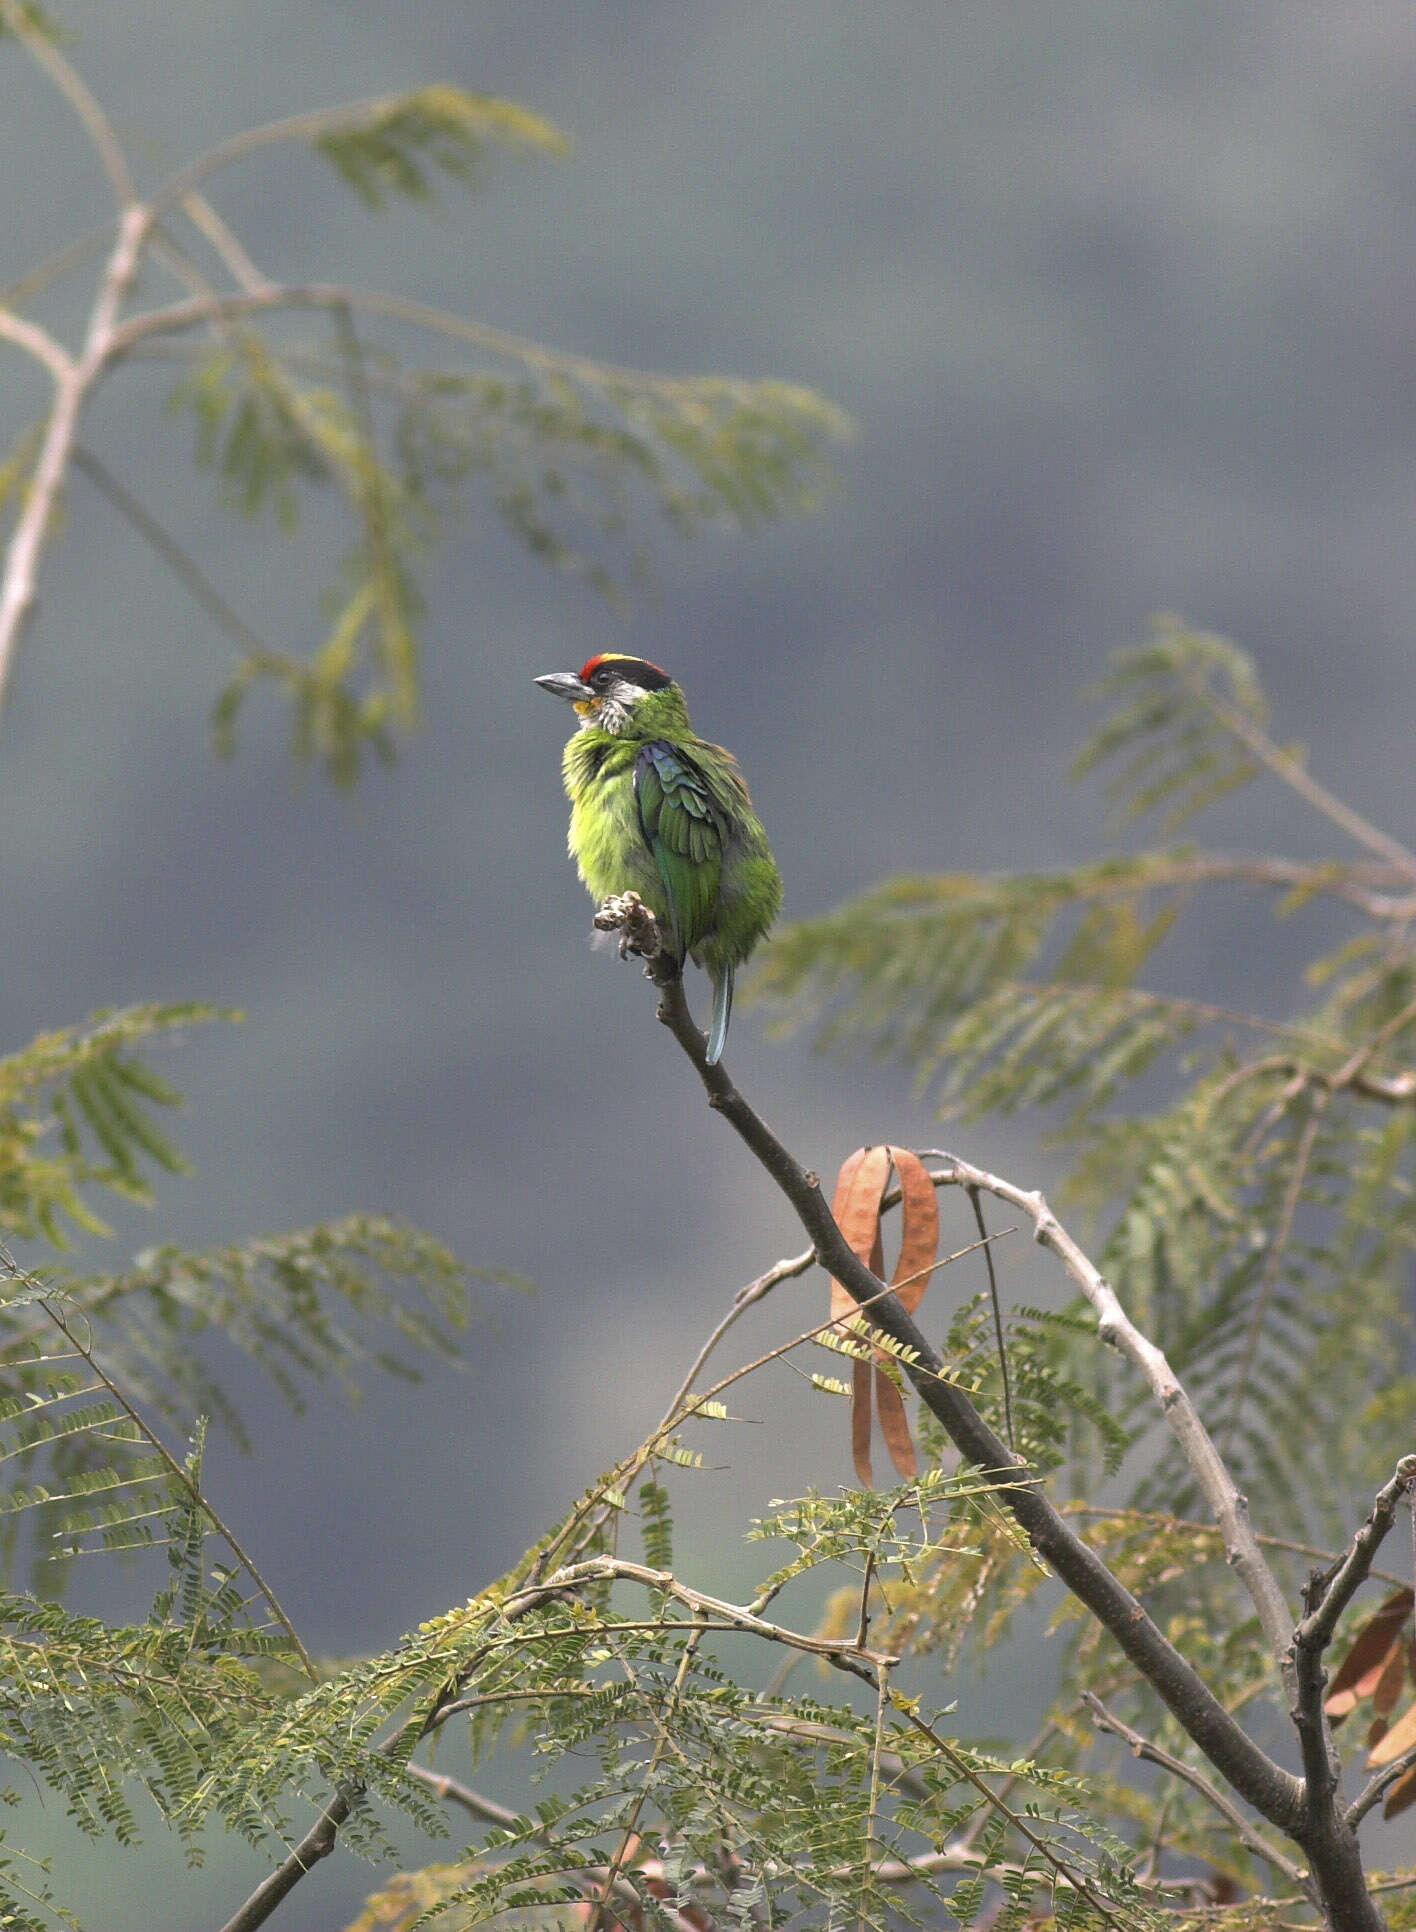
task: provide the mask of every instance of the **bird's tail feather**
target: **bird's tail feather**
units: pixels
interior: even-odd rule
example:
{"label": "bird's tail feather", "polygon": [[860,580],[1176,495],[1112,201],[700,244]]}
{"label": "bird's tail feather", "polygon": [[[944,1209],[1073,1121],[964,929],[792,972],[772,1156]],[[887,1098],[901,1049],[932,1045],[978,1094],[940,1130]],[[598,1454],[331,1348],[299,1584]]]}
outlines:
{"label": "bird's tail feather", "polygon": [[714,981],[714,1005],[706,1058],[708,1066],[716,1065],[720,1060],[726,1040],[732,1005],[734,970],[729,964]]}

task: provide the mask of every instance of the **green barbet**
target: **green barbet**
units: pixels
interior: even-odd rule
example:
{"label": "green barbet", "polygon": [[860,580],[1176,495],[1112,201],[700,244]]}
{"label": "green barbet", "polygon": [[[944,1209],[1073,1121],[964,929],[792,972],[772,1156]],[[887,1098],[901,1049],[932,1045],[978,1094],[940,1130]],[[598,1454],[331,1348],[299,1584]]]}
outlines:
{"label": "green barbet", "polygon": [[581,722],[565,748],[562,777],[572,806],[568,848],[595,902],[633,890],[655,915],[663,943],[670,945],[680,964],[688,957],[708,972],[715,993],[706,1061],[719,1062],[731,1013],[734,972],[766,933],[781,904],[782,883],[762,826],[754,814],[746,786],[731,753],[693,733],[682,690],[662,669],[638,657],[608,652],[591,658],[581,669],[537,678],[538,686],[570,701]]}

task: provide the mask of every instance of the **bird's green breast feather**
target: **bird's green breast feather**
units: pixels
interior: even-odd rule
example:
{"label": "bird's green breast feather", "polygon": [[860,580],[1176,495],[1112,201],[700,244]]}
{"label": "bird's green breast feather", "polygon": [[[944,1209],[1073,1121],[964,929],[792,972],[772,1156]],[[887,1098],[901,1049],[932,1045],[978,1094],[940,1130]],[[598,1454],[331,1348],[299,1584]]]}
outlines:
{"label": "bird's green breast feather", "polygon": [[632,889],[651,907],[665,932],[677,936],[678,946],[714,973],[745,958],[765,932],[781,903],[780,877],[738,769],[728,752],[690,734],[674,742],[620,737],[592,729],[576,732],[567,745],[562,767],[571,807],[569,846],[582,880],[596,901]]}

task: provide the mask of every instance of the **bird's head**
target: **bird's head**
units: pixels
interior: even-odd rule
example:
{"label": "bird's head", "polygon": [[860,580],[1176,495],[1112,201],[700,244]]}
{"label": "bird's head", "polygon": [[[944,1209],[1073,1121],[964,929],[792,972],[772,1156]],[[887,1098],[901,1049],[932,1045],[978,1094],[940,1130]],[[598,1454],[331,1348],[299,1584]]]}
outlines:
{"label": "bird's head", "polygon": [[651,736],[671,723],[688,723],[680,688],[661,668],[637,656],[604,652],[589,659],[579,673],[561,672],[540,676],[534,681],[542,688],[571,702],[583,728],[593,728],[618,736]]}

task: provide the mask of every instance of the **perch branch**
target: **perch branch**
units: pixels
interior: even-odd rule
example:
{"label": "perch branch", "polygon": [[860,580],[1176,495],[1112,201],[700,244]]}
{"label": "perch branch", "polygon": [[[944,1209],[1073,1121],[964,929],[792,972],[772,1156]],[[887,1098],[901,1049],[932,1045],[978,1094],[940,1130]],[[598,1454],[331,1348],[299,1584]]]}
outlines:
{"label": "perch branch", "polygon": [[642,953],[659,991],[659,1015],[695,1068],[713,1106],[729,1122],[795,1210],[824,1269],[843,1284],[857,1304],[871,1304],[871,1323],[902,1348],[901,1367],[963,1455],[984,1470],[1010,1474],[996,1492],[1040,1555],[1109,1632],[1215,1766],[1259,1812],[1282,1829],[1290,1830],[1301,1813],[1301,1785],[1251,1740],[1135,1598],[1069,1526],[1047,1498],[1033,1473],[1018,1463],[963,1390],[945,1378],[940,1358],[897,1300],[850,1249],[833,1218],[816,1176],[806,1171],[741,1095],[722,1064],[707,1065],[705,1039],[692,1020],[675,962],[657,950],[651,933],[645,942],[629,948]]}
{"label": "perch branch", "polygon": [[1096,1693],[1084,1690],[1081,1694],[1083,1703],[1089,1708],[1098,1729],[1113,1734],[1129,1746],[1134,1756],[1156,1765],[1191,1786],[1226,1820],[1242,1843],[1291,1884],[1304,1884],[1305,1871],[1298,1863],[1270,1844],[1255,1830],[1236,1805],[1198,1770],[1150,1741],[1112,1714]]}
{"label": "perch branch", "polygon": [[927,1157],[948,1163],[948,1178],[965,1189],[988,1192],[1032,1218],[1035,1239],[1056,1256],[1096,1312],[1100,1337],[1130,1360],[1146,1379],[1185,1455],[1224,1538],[1227,1557],[1245,1585],[1278,1666],[1287,1670],[1293,1619],[1273,1572],[1264,1557],[1249,1520],[1247,1502],[1237,1488],[1191,1400],[1160,1349],[1131,1322],[1110,1285],[1053,1214],[1040,1191],[1028,1191],[940,1150],[927,1150]]}

